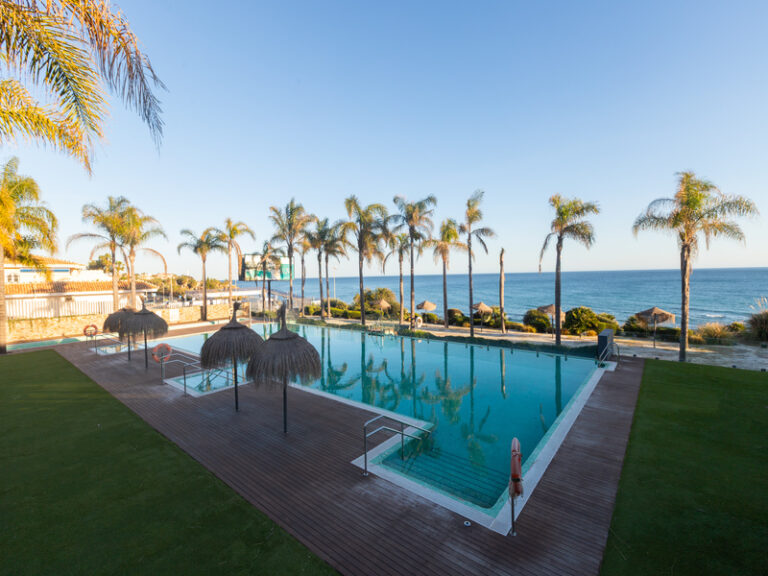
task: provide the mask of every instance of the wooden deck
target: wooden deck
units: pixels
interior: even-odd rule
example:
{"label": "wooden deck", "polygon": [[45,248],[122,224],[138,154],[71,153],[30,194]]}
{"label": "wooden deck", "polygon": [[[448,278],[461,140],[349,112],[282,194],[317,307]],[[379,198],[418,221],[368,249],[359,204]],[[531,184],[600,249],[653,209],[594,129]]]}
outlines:
{"label": "wooden deck", "polygon": [[278,390],[250,385],[240,388],[240,412],[236,414],[231,390],[193,399],[161,381],[156,363],[145,373],[140,353],[129,364],[124,356],[96,356],[82,343],[59,347],[59,352],[165,436],[179,446],[336,569],[348,575],[387,575],[452,574],[589,575],[598,573],[608,533],[618,483],[643,368],[642,360],[626,359],[615,373],[605,373],[519,518],[517,537],[504,537],[480,526],[464,527],[462,517],[373,475],[365,478],[350,462],[362,453],[361,428],[372,413],[292,388],[289,392],[289,435],[282,435],[281,395]]}

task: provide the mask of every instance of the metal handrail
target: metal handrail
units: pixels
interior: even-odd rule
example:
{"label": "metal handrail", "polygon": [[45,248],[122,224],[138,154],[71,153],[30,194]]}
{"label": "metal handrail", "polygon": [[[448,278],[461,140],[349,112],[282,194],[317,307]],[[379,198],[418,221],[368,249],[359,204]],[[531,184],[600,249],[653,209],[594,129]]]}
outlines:
{"label": "metal handrail", "polygon": [[[369,437],[383,430],[389,431],[400,435],[401,439],[401,459],[404,459],[404,439],[406,436],[415,440],[420,440],[422,437],[411,434],[405,431],[405,426],[418,430],[426,434],[431,434],[431,430],[412,424],[407,423],[392,416],[381,414],[365,422],[363,426],[364,452],[364,469],[363,476],[368,476],[368,447],[367,442]],[[387,419],[400,423],[400,430],[385,425],[381,425],[374,430],[368,432],[368,426],[381,419]]]}
{"label": "metal handrail", "polygon": [[596,360],[596,364],[601,368],[605,363],[606,359],[610,357],[611,355],[616,354],[619,362],[621,361],[620,348],[616,343],[612,343],[611,345],[606,347],[603,352]]}

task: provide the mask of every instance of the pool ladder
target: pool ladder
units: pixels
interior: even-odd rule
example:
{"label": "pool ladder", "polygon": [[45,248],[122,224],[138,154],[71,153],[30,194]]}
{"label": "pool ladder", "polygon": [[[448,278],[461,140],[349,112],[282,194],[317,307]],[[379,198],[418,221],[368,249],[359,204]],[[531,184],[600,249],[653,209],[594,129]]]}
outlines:
{"label": "pool ladder", "polygon": [[[418,436],[405,431],[406,427],[410,429],[415,429],[427,435],[431,434],[431,431],[416,425],[407,423],[394,417],[389,415],[381,414],[364,423],[363,428],[364,452],[364,469],[363,476],[368,476],[368,438],[381,431],[388,431],[400,435],[401,439],[401,459],[404,459],[404,441],[405,437],[416,440],[420,440],[424,436]],[[399,423],[399,429],[382,424],[373,430],[368,431],[368,427],[372,424],[382,419],[386,419]]]}

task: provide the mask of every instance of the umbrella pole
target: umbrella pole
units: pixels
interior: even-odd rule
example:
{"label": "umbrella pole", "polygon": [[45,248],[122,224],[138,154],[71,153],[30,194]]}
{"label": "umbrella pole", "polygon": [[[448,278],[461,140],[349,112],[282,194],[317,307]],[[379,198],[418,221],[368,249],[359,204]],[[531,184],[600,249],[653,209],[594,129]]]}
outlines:
{"label": "umbrella pole", "polygon": [[235,356],[233,355],[232,361],[233,363],[234,387],[235,401],[236,411],[239,411],[238,387],[238,380],[237,365]]}
{"label": "umbrella pole", "polygon": [[653,344],[654,350],[656,347],[656,329],[657,325],[655,317],[654,318],[654,339]]}
{"label": "umbrella pole", "polygon": [[284,430],[284,434],[287,434],[287,389],[288,385],[287,381],[287,377],[283,376],[283,416]]}
{"label": "umbrella pole", "polygon": [[510,500],[511,504],[511,532],[513,536],[516,536],[515,513],[515,498],[511,496]]}
{"label": "umbrella pole", "polygon": [[129,333],[128,338],[128,360],[130,363],[131,359],[131,337]]}
{"label": "umbrella pole", "polygon": [[148,354],[147,341],[147,337],[146,328],[143,332],[144,337],[145,353],[145,370],[148,370]]}

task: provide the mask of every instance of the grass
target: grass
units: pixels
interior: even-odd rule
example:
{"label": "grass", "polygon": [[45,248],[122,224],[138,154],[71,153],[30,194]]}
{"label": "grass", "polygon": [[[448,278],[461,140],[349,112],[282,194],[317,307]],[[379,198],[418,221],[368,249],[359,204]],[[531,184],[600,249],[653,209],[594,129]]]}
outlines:
{"label": "grass", "polygon": [[768,431],[768,374],[733,369],[647,360],[620,484],[609,538],[602,566],[601,575],[765,574],[768,569]]}
{"label": "grass", "polygon": [[0,358],[0,535],[0,574],[229,574],[332,574],[333,570],[241,497],[53,351],[41,351]]}

